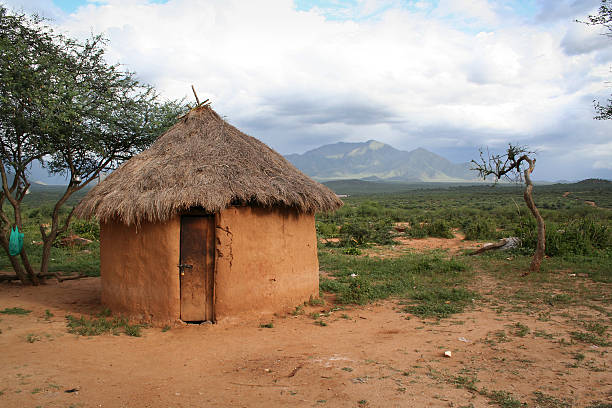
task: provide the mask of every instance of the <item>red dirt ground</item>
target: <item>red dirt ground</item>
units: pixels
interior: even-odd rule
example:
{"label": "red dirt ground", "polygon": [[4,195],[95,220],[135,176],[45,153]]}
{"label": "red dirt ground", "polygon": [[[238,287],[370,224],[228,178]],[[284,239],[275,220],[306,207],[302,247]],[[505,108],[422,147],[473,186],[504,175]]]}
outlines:
{"label": "red dirt ground", "polygon": [[[327,327],[317,326],[308,314],[314,311],[329,310],[333,305],[306,308],[305,315],[274,317],[274,328],[260,328],[261,321],[242,322],[236,325],[178,326],[164,332],[159,328],[144,329],[142,337],[102,335],[88,338],[67,333],[65,315],[93,315],[101,310],[99,277],[49,284],[35,288],[5,283],[0,285],[0,309],[16,307],[33,310],[28,316],[0,315],[0,407],[266,407],[283,406],[318,407],[489,407],[490,399],[465,387],[466,379],[477,377],[476,388],[492,391],[506,391],[530,406],[554,407],[535,403],[537,392],[584,407],[596,400],[612,403],[611,357],[606,348],[570,342],[569,331],[576,329],[569,321],[596,314],[592,309],[577,308],[568,315],[549,307],[550,319],[542,319],[507,307],[501,312],[499,299],[490,297],[491,291],[503,285],[488,275],[482,275],[476,284],[484,297],[465,313],[441,321],[423,320],[400,312],[398,302],[391,300],[372,305],[335,311],[325,319]],[[523,337],[511,334],[516,321],[528,326],[532,332]],[[54,315],[48,321],[44,318],[46,308]],[[578,353],[586,357],[578,364],[574,356]],[[41,339],[31,343],[27,341],[29,334]],[[495,334],[502,330],[508,335],[505,339]],[[452,351],[452,358],[443,357],[446,350]]]}

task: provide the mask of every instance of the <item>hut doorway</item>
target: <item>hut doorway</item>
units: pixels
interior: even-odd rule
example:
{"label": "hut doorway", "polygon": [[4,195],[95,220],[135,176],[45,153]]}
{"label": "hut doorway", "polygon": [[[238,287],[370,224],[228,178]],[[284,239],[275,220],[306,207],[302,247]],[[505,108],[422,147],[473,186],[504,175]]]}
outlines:
{"label": "hut doorway", "polygon": [[214,215],[182,215],[181,219],[180,242],[180,263],[179,267],[180,279],[180,298],[181,320],[188,322],[214,321],[214,264],[215,230]]}

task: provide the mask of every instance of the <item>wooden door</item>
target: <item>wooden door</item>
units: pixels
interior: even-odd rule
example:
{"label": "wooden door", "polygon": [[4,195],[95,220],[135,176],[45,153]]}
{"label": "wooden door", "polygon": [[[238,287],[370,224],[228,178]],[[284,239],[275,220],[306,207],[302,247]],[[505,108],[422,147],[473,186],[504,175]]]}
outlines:
{"label": "wooden door", "polygon": [[181,315],[182,321],[214,321],[214,300],[213,296],[214,286],[214,241],[215,237],[214,216],[199,216],[183,215],[181,219],[180,246],[180,264],[179,268],[180,278]]}

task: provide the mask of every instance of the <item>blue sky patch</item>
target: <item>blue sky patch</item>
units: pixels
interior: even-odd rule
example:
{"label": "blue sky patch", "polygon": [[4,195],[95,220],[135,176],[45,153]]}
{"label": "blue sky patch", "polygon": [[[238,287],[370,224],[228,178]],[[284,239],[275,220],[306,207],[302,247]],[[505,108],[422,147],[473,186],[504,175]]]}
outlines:
{"label": "blue sky patch", "polygon": [[[53,0],[54,5],[55,5],[63,11],[69,14],[75,12],[79,7],[87,5],[90,2],[86,0]],[[166,3],[168,0],[148,0],[148,3]]]}

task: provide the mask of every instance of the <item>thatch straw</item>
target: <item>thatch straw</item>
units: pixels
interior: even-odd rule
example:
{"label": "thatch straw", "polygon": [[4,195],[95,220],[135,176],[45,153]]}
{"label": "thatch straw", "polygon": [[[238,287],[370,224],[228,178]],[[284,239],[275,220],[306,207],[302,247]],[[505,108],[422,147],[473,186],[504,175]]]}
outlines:
{"label": "thatch straw", "polygon": [[101,221],[116,219],[126,224],[138,224],[142,221],[165,221],[174,214],[194,208],[199,208],[214,213],[236,204],[243,204],[270,207],[277,206],[292,207],[301,212],[309,213],[335,210],[343,204],[332,191],[303,174],[279,154],[258,140],[241,132],[226,122],[208,106],[199,106],[183,117],[148,149],[127,161],[91,190],[77,206],[75,215],[86,218],[94,216]]}

